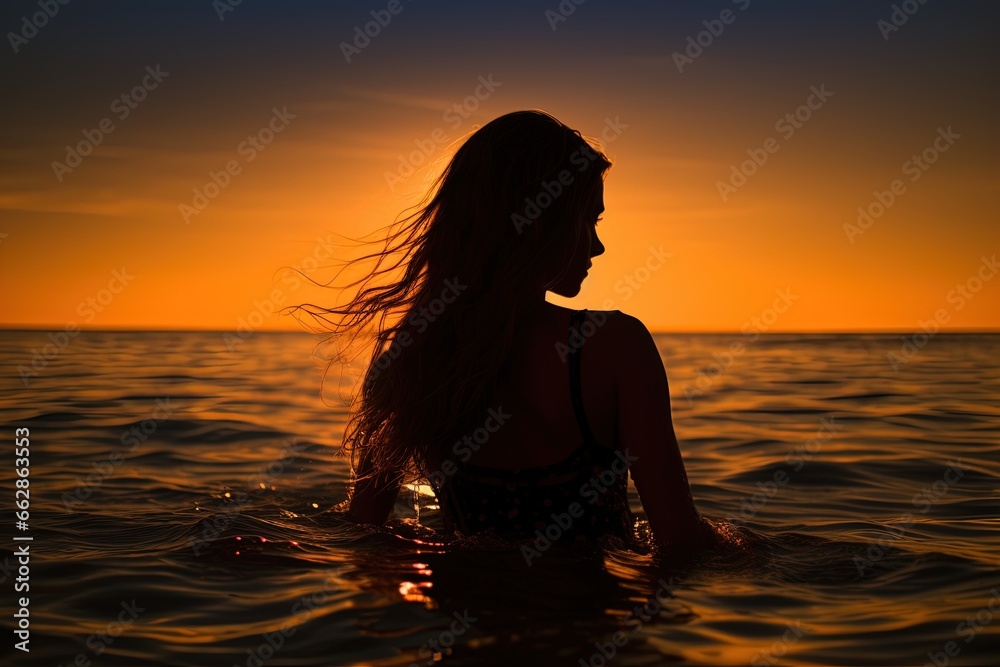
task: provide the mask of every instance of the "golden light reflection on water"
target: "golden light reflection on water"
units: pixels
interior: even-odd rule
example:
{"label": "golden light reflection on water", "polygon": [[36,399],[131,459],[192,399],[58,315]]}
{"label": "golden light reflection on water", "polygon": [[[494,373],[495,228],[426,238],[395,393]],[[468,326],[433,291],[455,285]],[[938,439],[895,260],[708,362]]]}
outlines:
{"label": "golden light reflection on water", "polygon": [[434,608],[433,599],[423,594],[423,591],[432,588],[433,582],[413,582],[405,581],[400,583],[399,587],[399,591],[404,600],[423,603],[428,608]]}

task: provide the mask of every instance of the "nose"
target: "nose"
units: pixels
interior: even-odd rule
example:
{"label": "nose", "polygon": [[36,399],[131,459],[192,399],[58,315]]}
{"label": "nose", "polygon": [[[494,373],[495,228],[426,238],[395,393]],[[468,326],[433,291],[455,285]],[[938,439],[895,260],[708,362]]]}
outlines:
{"label": "nose", "polygon": [[591,257],[595,257],[600,255],[605,252],[605,247],[599,238],[595,229],[592,236],[590,255]]}

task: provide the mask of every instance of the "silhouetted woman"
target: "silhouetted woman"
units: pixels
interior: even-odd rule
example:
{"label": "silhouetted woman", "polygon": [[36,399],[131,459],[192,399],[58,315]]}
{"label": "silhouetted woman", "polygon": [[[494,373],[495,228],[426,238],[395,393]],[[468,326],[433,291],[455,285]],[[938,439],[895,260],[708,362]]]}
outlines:
{"label": "silhouetted woman", "polygon": [[411,480],[428,479],[439,500],[448,529],[467,535],[488,531],[513,540],[536,539],[540,533],[559,542],[613,535],[631,540],[634,523],[627,502],[627,474],[631,472],[657,546],[687,553],[716,543],[716,535],[694,506],[671,419],[667,379],[655,341],[640,320],[617,311],[574,311],[547,303],[546,291],[570,298],[578,293],[594,258],[605,252],[596,230],[603,206],[603,179],[610,165],[608,158],[578,133],[542,111],[520,111],[501,116],[476,131],[460,147],[417,212],[402,221],[391,231],[377,268],[347,306],[323,311],[340,317],[340,331],[374,329],[376,347],[345,433],[356,477],[348,516],[359,523],[382,524],[389,517],[401,485]]}

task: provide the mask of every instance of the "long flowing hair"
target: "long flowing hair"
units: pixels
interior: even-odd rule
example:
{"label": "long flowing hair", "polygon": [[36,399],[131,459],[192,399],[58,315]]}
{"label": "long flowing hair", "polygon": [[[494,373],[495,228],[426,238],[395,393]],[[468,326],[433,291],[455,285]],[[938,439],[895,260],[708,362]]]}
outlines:
{"label": "long flowing hair", "polygon": [[352,403],[342,443],[350,450],[353,470],[403,482],[422,478],[442,462],[446,450],[469,426],[482,423],[527,304],[563,278],[584,237],[584,211],[611,164],[596,140],[590,140],[543,111],[531,110],[505,114],[477,129],[459,148],[413,213],[389,226],[382,250],[362,257],[376,262],[369,276],[352,284],[357,292],[346,305],[328,308],[305,304],[298,307],[333,326],[332,337],[367,330],[374,340],[370,363]]}

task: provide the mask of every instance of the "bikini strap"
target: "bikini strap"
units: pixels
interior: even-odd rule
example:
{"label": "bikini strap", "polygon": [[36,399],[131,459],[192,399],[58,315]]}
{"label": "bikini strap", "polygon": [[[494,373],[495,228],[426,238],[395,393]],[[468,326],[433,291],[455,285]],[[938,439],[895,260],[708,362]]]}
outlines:
{"label": "bikini strap", "polygon": [[568,365],[572,403],[577,422],[584,439],[584,444],[589,447],[598,446],[585,415],[582,392],[581,369],[582,349],[585,339],[580,330],[581,324],[585,319],[587,310],[573,311],[570,321]]}

